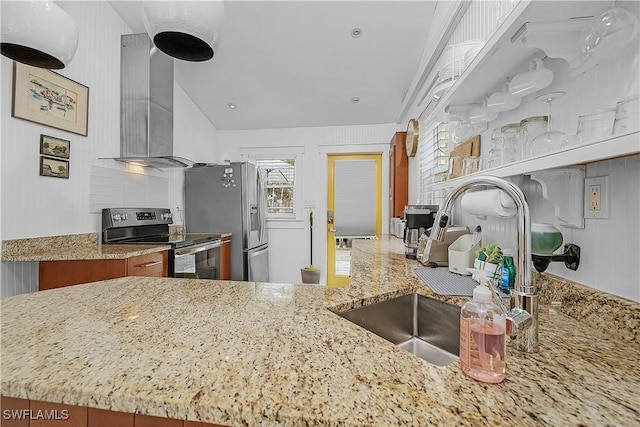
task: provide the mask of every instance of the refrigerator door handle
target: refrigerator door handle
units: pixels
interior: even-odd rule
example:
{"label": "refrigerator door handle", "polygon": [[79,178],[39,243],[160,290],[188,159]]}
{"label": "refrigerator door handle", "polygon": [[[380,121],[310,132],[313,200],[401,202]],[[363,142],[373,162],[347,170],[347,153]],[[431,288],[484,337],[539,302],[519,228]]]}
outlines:
{"label": "refrigerator door handle", "polygon": [[265,190],[266,188],[266,175],[265,177],[263,173],[262,183],[261,186],[263,195],[262,197],[263,219],[262,226],[264,231],[263,232],[262,243],[266,242],[267,240],[267,229],[266,225],[267,213],[267,199]]}
{"label": "refrigerator door handle", "polygon": [[266,218],[266,199],[264,191],[265,181],[263,178],[263,172],[259,167],[258,170],[257,176],[258,200],[259,212],[260,234],[260,243],[262,244],[264,241],[265,226]]}
{"label": "refrigerator door handle", "polygon": [[257,250],[251,250],[247,251],[247,264],[246,271],[247,275],[246,280],[250,281],[269,282],[268,265],[268,247],[265,247]]}

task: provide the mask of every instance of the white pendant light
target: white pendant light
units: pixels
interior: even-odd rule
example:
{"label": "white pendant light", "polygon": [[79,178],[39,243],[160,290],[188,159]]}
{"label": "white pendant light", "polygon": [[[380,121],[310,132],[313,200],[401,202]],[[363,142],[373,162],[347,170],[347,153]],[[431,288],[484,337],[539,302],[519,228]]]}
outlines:
{"label": "white pendant light", "polygon": [[0,4],[1,18],[1,53],[5,56],[19,62],[41,68],[54,69],[61,69],[68,65],[74,56],[77,48],[78,40],[78,26],[72,17],[50,0],[41,1],[4,1]]}
{"label": "white pendant light", "polygon": [[205,61],[211,59],[214,54],[214,48],[219,37],[225,14],[224,1],[146,1],[142,3],[145,28],[156,47],[168,55],[186,61]]}

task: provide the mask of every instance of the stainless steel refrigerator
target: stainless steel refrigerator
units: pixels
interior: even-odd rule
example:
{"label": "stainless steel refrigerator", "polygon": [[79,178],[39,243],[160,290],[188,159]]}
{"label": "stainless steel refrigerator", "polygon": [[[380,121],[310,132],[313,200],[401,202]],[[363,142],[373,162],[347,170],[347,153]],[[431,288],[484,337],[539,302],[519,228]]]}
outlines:
{"label": "stainless steel refrigerator", "polygon": [[232,232],[231,245],[231,280],[269,281],[268,243],[266,225],[266,211],[265,180],[261,171],[256,165],[248,162],[236,162],[229,165],[204,165],[185,169],[184,193],[185,201],[185,228],[187,232]]}

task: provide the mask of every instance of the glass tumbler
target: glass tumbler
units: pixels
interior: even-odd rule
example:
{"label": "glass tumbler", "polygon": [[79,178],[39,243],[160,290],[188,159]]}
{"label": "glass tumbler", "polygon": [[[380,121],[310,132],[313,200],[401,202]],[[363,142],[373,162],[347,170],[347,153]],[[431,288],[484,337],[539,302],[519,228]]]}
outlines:
{"label": "glass tumbler", "polygon": [[613,133],[618,134],[640,130],[640,95],[635,95],[633,96],[627,97],[619,101],[616,106]]}
{"label": "glass tumbler", "polygon": [[520,159],[521,153],[519,145],[520,123],[510,123],[512,124],[507,124],[501,127],[501,138],[502,142],[501,147],[501,163],[502,165],[510,163]]}
{"label": "glass tumbler", "polygon": [[577,132],[578,138],[578,142],[582,143],[590,141],[595,141],[605,139],[612,135],[615,116],[615,109],[606,109],[604,110],[600,110],[590,114],[579,116],[578,121],[578,128]]}
{"label": "glass tumbler", "polygon": [[463,160],[463,156],[454,156],[449,158],[449,162],[448,179],[453,179],[462,176]]}
{"label": "glass tumbler", "polygon": [[469,157],[465,157],[463,158],[462,167],[462,176],[469,175],[478,171],[479,167],[480,157],[471,156]]}
{"label": "glass tumbler", "polygon": [[486,158],[486,163],[484,169],[497,167],[501,165],[501,159],[502,137],[502,132],[501,127],[493,128],[491,139],[489,152]]}
{"label": "glass tumbler", "polygon": [[491,168],[490,159],[490,153],[488,152],[480,155],[479,168],[482,170],[490,169]]}
{"label": "glass tumbler", "polygon": [[548,127],[547,122],[547,116],[533,116],[523,119],[520,123],[520,139],[521,159],[525,159],[531,156],[529,148],[532,141],[539,135],[547,131]]}

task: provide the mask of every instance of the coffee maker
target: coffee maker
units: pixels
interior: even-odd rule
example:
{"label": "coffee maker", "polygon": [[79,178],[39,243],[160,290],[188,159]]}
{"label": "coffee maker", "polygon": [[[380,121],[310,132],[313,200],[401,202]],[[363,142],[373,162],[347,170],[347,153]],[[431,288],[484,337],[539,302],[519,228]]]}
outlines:
{"label": "coffee maker", "polygon": [[435,205],[407,205],[404,209],[405,229],[403,241],[405,246],[405,257],[411,259],[416,259],[419,239],[423,232],[427,229],[433,226],[434,218],[440,206]]}

